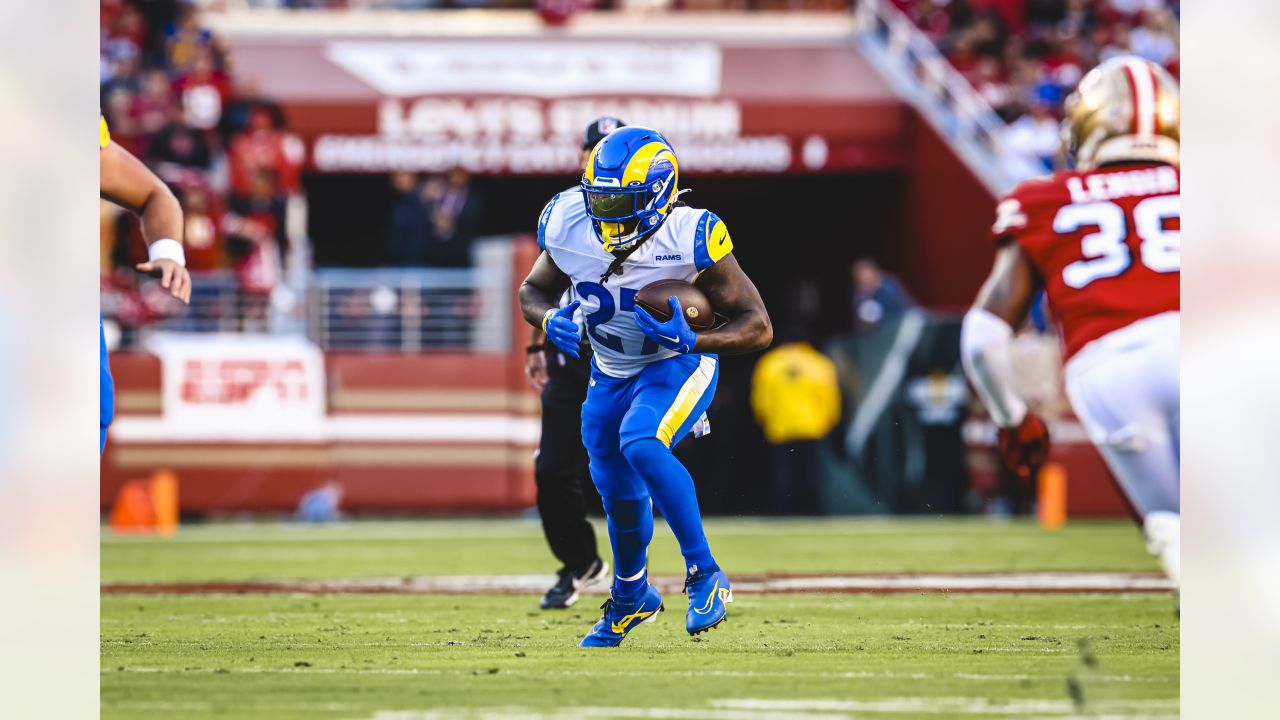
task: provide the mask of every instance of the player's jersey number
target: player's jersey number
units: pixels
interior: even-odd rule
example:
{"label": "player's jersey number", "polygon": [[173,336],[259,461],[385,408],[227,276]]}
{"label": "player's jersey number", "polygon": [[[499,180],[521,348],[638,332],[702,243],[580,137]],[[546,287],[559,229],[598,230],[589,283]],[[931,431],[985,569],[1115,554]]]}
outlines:
{"label": "player's jersey number", "polygon": [[[630,288],[619,288],[619,300],[616,306],[612,293],[600,284],[589,282],[579,282],[575,288],[577,295],[583,298],[596,298],[600,308],[584,317],[588,332],[592,338],[603,346],[618,353],[626,353],[622,337],[607,332],[600,327],[611,320],[617,312],[634,312],[637,290]],[[639,355],[648,355],[656,353],[659,349],[655,341],[645,338],[639,351]]]}
{"label": "player's jersey number", "polygon": [[[1069,264],[1063,270],[1063,280],[1069,287],[1080,289],[1099,279],[1117,276],[1129,268],[1132,262],[1131,252],[1126,242],[1128,232],[1124,210],[1115,203],[1104,201],[1063,206],[1054,218],[1053,227],[1057,233],[1067,234],[1092,225],[1098,230],[1081,238],[1083,259]],[[1133,212],[1135,230],[1140,240],[1140,261],[1154,272],[1167,273],[1180,271],[1180,230],[1166,228],[1166,221],[1180,216],[1180,195],[1148,197],[1136,205]]]}

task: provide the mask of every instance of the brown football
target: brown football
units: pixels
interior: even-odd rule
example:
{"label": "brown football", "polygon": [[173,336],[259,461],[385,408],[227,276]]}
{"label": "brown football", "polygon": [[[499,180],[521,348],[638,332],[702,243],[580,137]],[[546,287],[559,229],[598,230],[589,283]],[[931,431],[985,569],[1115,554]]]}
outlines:
{"label": "brown football", "polygon": [[635,297],[635,303],[642,307],[656,319],[663,322],[670,320],[671,314],[669,298],[675,295],[679,300],[690,328],[696,331],[706,331],[714,326],[714,312],[708,299],[696,286],[681,280],[670,279],[657,281],[642,288]]}

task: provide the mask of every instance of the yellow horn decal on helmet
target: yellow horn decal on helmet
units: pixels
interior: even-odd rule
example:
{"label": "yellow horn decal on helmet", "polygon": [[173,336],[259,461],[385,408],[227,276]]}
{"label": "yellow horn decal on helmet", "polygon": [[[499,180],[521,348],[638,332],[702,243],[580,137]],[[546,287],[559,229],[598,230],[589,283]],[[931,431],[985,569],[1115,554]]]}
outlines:
{"label": "yellow horn decal on helmet", "polygon": [[633,184],[642,184],[646,182],[650,168],[657,157],[665,151],[675,168],[675,155],[666,143],[658,141],[651,141],[637,150],[628,163],[621,179],[621,186],[627,187]]}

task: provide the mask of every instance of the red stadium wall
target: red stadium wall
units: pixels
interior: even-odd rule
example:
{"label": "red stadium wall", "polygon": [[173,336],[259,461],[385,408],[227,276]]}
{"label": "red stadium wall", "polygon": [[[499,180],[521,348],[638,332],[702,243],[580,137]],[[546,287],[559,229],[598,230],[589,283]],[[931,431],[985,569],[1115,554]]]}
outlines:
{"label": "red stadium wall", "polygon": [[[537,446],[538,402],[523,376],[523,352],[529,333],[524,323],[514,323],[509,353],[450,353],[413,355],[327,354],[325,360],[326,413],[338,439],[308,442],[189,442],[161,439],[110,439],[101,466],[101,505],[106,511],[124,481],[147,476],[161,467],[174,471],[179,478],[181,508],[184,513],[291,512],[305,491],[331,481],[342,485],[346,510],[372,512],[512,512],[534,504],[533,453]],[[162,410],[161,363],[155,356],[139,353],[112,354],[111,365],[118,387],[118,419],[159,419]],[[516,245],[517,283],[537,252],[530,240]]]}
{"label": "red stadium wall", "polygon": [[985,239],[994,216],[995,198],[950,146],[917,111],[906,114],[904,133],[910,140],[902,223],[904,234],[891,265],[922,304],[932,308],[958,310],[968,306],[989,269],[994,255],[994,247]]}
{"label": "red stadium wall", "polygon": [[[450,439],[433,442],[374,436],[321,442],[268,443],[110,442],[103,461],[102,500],[105,509],[124,480],[145,476],[158,467],[174,470],[181,482],[181,505],[184,512],[291,511],[304,492],[324,482],[338,482],[344,490],[344,507],[366,511],[510,511],[528,506],[533,501],[532,456],[537,437],[526,430],[536,419],[536,398],[521,385],[507,382],[515,358],[508,355],[347,356],[332,353],[326,357],[329,419],[357,426],[379,415],[402,426],[444,427],[451,423],[482,423],[496,430],[471,440]],[[120,411],[123,418],[141,409],[158,415],[161,377],[158,359],[144,354],[113,355],[111,365],[120,385]]]}

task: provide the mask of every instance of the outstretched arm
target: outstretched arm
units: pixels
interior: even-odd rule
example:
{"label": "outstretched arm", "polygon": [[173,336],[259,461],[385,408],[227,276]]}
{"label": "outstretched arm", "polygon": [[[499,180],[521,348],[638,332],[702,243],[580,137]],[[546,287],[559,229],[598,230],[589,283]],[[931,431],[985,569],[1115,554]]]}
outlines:
{"label": "outstretched arm", "polygon": [[757,289],[742,269],[732,254],[728,254],[700,275],[694,284],[706,295],[714,310],[728,317],[728,322],[717,328],[698,333],[693,351],[698,353],[743,354],[767,348],[772,341],[773,332],[769,316]]}
{"label": "outstretched arm", "polygon": [[162,285],[175,297],[189,303],[191,292],[190,277],[186,270],[182,252],[183,222],[182,210],[176,198],[165,184],[140,161],[114,142],[109,142],[100,151],[100,197],[126,208],[140,217],[144,237],[150,246],[150,260],[137,266],[137,270],[160,277]]}
{"label": "outstretched arm", "polygon": [[1010,428],[1021,423],[1027,411],[1026,405],[1015,391],[1013,377],[1012,340],[1015,327],[1023,322],[1042,283],[1028,258],[1017,243],[1010,242],[999,250],[991,273],[981,289],[975,302],[964,318],[961,336],[961,355],[965,371],[997,425]]}

